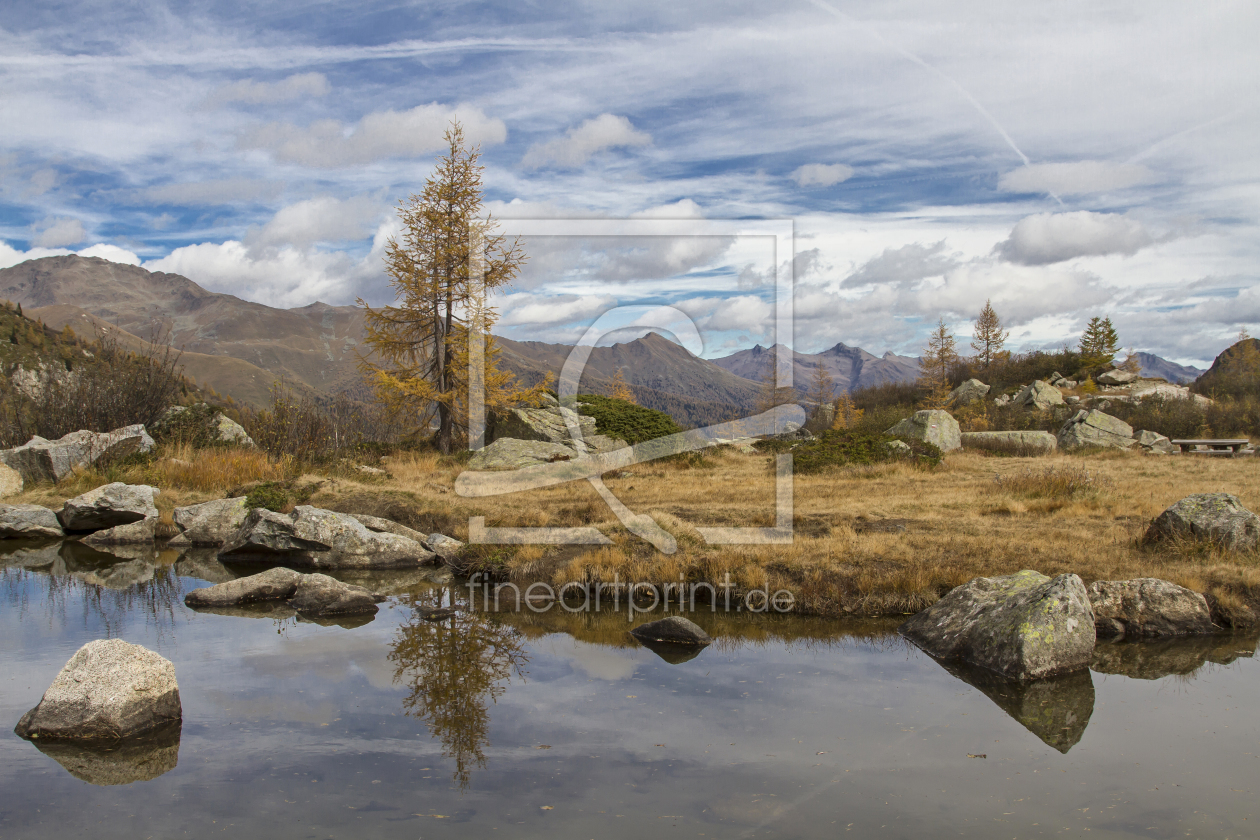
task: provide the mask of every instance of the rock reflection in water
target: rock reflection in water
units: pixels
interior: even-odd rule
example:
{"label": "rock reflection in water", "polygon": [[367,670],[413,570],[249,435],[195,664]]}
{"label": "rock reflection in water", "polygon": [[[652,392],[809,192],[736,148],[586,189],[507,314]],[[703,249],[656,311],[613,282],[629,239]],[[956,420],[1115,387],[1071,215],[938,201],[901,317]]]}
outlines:
{"label": "rock reflection in water", "polygon": [[650,650],[667,663],[674,665],[682,664],[697,658],[706,646],[701,645],[639,640],[641,646]]}
{"label": "rock reflection in water", "polygon": [[94,785],[122,785],[154,779],[177,766],[181,732],[180,724],[176,723],[141,737],[99,744],[38,739],[30,741],[38,750],[56,761],[74,777]]}
{"label": "rock reflection in water", "polygon": [[1065,755],[1082,737],[1094,710],[1095,694],[1090,670],[1084,669],[1062,676],[1039,680],[1023,681],[1010,680],[985,669],[976,668],[954,661],[938,661],[949,673],[979,690],[1005,712],[1048,745]]}
{"label": "rock reflection in water", "polygon": [[403,603],[412,608],[413,615],[399,628],[387,659],[395,666],[394,681],[411,689],[403,702],[404,713],[424,720],[432,736],[440,740],[443,754],[455,763],[454,779],[463,789],[469,785],[472,770],[486,766],[485,747],[489,745],[490,706],[505,690],[513,675],[524,680],[528,661],[521,632],[489,616],[464,609],[438,621],[424,619],[421,613],[450,604],[442,588],[421,594],[404,596]]}
{"label": "rock reflection in water", "polygon": [[1183,637],[1146,641],[1099,642],[1095,648],[1091,669],[1099,673],[1121,675],[1137,679],[1154,680],[1169,676],[1191,676],[1207,663],[1228,664],[1239,658],[1254,657],[1257,645],[1257,634],[1225,634]]}
{"label": "rock reflection in water", "polygon": [[193,578],[215,584],[225,583],[238,578],[236,574],[220,561],[217,556],[218,550],[214,548],[192,548],[185,551],[175,563],[175,571],[178,576]]}

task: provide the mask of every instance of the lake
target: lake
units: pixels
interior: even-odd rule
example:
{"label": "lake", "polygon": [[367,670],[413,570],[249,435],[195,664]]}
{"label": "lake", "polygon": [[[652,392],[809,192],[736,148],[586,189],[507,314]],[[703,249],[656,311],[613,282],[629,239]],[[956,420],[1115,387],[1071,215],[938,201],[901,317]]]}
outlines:
{"label": "lake", "polygon": [[[897,622],[711,612],[707,605],[688,615],[715,637],[701,652],[647,649],[630,638],[628,628],[664,613],[591,612],[490,610],[439,572],[346,576],[394,593],[374,618],[323,624],[301,620],[284,609],[201,614],[183,606],[185,592],[232,576],[210,553],[144,552],[104,554],[82,546],[6,542],[0,552],[0,838],[438,838],[1043,837],[1260,837],[1255,797],[1260,771],[1260,678],[1254,633],[1155,644],[1099,644],[1092,670],[1025,686],[939,663],[895,635]],[[183,729],[109,753],[20,740],[11,730],[83,642],[118,637],[159,652],[175,664],[183,706]],[[425,620],[453,600],[461,610],[443,619]]]}

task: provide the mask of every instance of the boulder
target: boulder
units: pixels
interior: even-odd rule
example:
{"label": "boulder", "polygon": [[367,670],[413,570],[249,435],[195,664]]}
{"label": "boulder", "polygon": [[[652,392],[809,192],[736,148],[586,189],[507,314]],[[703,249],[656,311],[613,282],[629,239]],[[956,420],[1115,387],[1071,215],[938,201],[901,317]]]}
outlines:
{"label": "boulder", "polygon": [[156,488],[146,485],[129,485],[122,482],[114,482],[97,488],[67,501],[58,516],[65,531],[96,531],[159,516],[153,499],[160,491]]}
{"label": "boulder", "polygon": [[425,535],[391,520],[368,515],[353,514],[346,514],[359,522],[372,531],[380,533],[389,533],[408,538],[422,544],[428,539]]}
{"label": "boulder", "polygon": [[22,738],[95,740],[129,738],[181,720],[182,710],[173,663],[158,654],[118,639],[91,641],[79,649],[63,668],[37,705],[23,716],[14,731]]}
{"label": "boulder", "polygon": [[77,467],[84,467],[103,459],[112,460],[138,453],[148,453],[155,444],[142,425],[138,424],[103,433],[84,431],[72,432],[53,442],[36,436],[23,446],[0,451],[0,462],[19,472],[26,483],[48,482],[55,483],[71,473]]}
{"label": "boulder", "polygon": [[1254,549],[1260,541],[1260,518],[1244,507],[1236,496],[1226,493],[1206,493],[1187,496],[1168,508],[1153,521],[1144,538],[1147,543],[1170,538],[1179,538],[1211,543],[1231,551],[1248,551]]}
{"label": "boulder", "polygon": [[463,542],[439,533],[434,533],[425,538],[424,545],[448,564],[456,562],[465,546]]}
{"label": "boulder", "polygon": [[1212,632],[1216,629],[1211,621],[1209,607],[1203,595],[1167,581],[1152,577],[1119,581],[1096,581],[1089,586],[1088,591],[1098,637],[1150,637],[1192,635]]}
{"label": "boulder", "polygon": [[172,519],[186,542],[181,540],[180,545],[213,546],[222,545],[236,533],[243,524],[248,513],[244,496],[210,501],[199,504],[176,508]]}
{"label": "boulder", "polygon": [[1059,389],[1042,380],[1036,380],[1025,387],[1014,397],[1013,401],[1016,405],[1043,410],[1065,403]]}
{"label": "boulder", "polygon": [[539,408],[518,408],[492,412],[487,420],[486,439],[488,443],[504,438],[526,441],[535,441],[557,443],[571,446],[573,440],[567,421],[572,420],[580,430],[583,439],[596,435],[596,420],[592,417],[581,415],[571,408],[556,405]]}
{"label": "boulder", "polygon": [[189,406],[171,406],[153,426],[153,434],[164,440],[176,440],[198,445],[229,444],[252,447],[256,445],[242,426],[205,402]]}
{"label": "boulder", "polygon": [[709,645],[712,641],[711,637],[700,627],[690,620],[680,616],[673,616],[641,624],[630,631],[630,634],[640,641],[695,645]]}
{"label": "boulder", "polygon": [[125,524],[94,532],[83,538],[82,542],[89,545],[100,546],[142,544],[150,544],[154,542],[158,517],[154,515],[135,522]]}
{"label": "boulder", "polygon": [[574,448],[557,443],[534,440],[524,440],[509,438],[500,438],[481,449],[475,451],[468,463],[468,469],[480,471],[514,470],[545,463],[577,459],[577,452]]}
{"label": "boulder", "polygon": [[950,392],[946,401],[952,406],[961,406],[980,401],[990,392],[990,386],[974,378],[966,381]]}
{"label": "boulder", "polygon": [[1135,445],[1132,427],[1120,420],[1097,410],[1089,409],[1081,409],[1062,426],[1058,434],[1058,447],[1067,450],[1085,447],[1097,447],[1125,449]]}
{"label": "boulder", "polygon": [[951,591],[934,605],[914,616],[901,626],[898,632],[938,659],[959,659],[1014,679],[1037,679],[1069,672],[1088,666],[1096,639],[1093,613],[1085,586],[1077,575],[1066,574],[1051,578],[1034,571],[1026,570],[1014,574],[989,578],[977,578]]}
{"label": "boulder", "polygon": [[430,561],[434,553],[415,541],[395,534],[372,531],[351,516],[303,505],[298,507],[290,514],[280,514],[261,508],[251,511],[240,528],[224,546],[219,556],[236,560],[282,561],[287,564],[313,568],[410,568]]}
{"label": "boulder", "polygon": [[887,430],[887,434],[915,439],[934,444],[943,452],[953,451],[961,447],[959,425],[948,412],[941,410],[922,410],[896,424]]}
{"label": "boulder", "polygon": [[1097,384],[1107,386],[1116,386],[1128,384],[1140,378],[1139,374],[1134,372],[1118,369],[1105,372],[1097,376],[1095,380]]}
{"label": "boulder", "polygon": [[286,568],[278,567],[259,574],[192,591],[185,596],[185,605],[199,609],[220,609],[268,602],[287,601],[289,607],[303,615],[318,616],[376,613],[379,608],[375,605],[385,598],[361,586],[345,583],[323,574],[302,574]]}
{"label": "boulder", "polygon": [[967,448],[1032,455],[1051,453],[1057,449],[1057,440],[1052,434],[1042,431],[993,431],[991,432],[966,432],[961,434],[961,444]]}
{"label": "boulder", "polygon": [[63,530],[55,512],[42,506],[29,504],[0,505],[0,538],[59,538],[63,536]]}
{"label": "boulder", "polygon": [[1170,439],[1153,431],[1142,430],[1135,433],[1134,438],[1143,452],[1160,455],[1165,454],[1175,454],[1180,452],[1180,447],[1171,443]]}
{"label": "boulder", "polygon": [[1009,404],[1011,401],[1011,396],[1004,394],[994,397],[994,404],[998,406],[1003,406]]}
{"label": "boulder", "polygon": [[375,613],[379,610],[376,604],[385,599],[363,587],[344,583],[324,574],[310,574],[301,576],[289,605],[301,614],[311,616],[321,616]]}
{"label": "boulder", "polygon": [[292,598],[303,575],[288,568],[276,567],[260,573],[192,591],[185,596],[184,603],[190,607],[226,607],[266,601],[287,600]]}
{"label": "boulder", "polygon": [[893,440],[884,445],[894,455],[900,457],[909,457],[912,453],[911,447],[903,441],[899,440]]}
{"label": "boulder", "polygon": [[24,487],[24,483],[20,472],[0,462],[0,498],[7,498],[21,493]]}

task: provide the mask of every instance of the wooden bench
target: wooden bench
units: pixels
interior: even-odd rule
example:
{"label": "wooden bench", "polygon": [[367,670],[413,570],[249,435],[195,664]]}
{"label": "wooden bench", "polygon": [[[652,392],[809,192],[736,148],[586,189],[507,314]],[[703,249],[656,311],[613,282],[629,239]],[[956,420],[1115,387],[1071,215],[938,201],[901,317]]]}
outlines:
{"label": "wooden bench", "polygon": [[1208,455],[1222,457],[1236,457],[1253,454],[1249,452],[1242,452],[1243,448],[1251,443],[1248,439],[1186,439],[1182,440],[1172,440],[1171,443],[1180,447],[1183,454]]}

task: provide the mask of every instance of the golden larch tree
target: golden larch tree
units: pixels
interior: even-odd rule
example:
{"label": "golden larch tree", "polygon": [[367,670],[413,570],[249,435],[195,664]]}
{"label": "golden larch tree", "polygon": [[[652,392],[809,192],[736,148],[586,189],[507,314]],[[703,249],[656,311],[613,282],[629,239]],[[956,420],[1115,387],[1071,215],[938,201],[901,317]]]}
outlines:
{"label": "golden larch tree", "polygon": [[958,360],[955,337],[954,339],[942,317],[929,337],[924,353],[920,361],[920,372],[919,385],[925,391],[929,407],[943,407],[945,397],[949,392],[949,373]]}
{"label": "golden larch tree", "polygon": [[974,323],[972,347],[977,353],[976,359],[984,369],[988,370],[1005,355],[1003,349],[1006,340],[1009,336],[1009,331],[1004,331],[1002,322],[987,299],[985,304]]}

